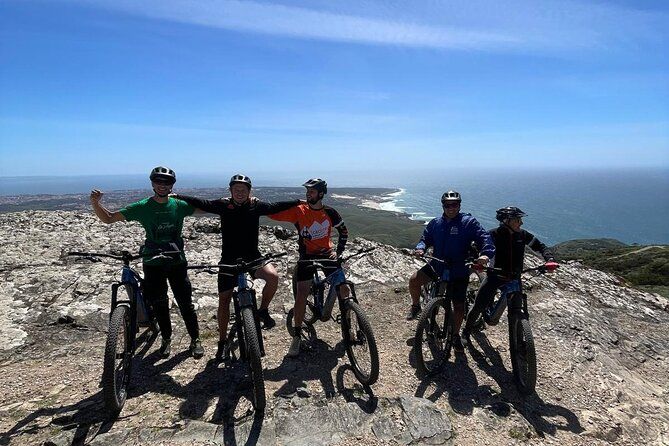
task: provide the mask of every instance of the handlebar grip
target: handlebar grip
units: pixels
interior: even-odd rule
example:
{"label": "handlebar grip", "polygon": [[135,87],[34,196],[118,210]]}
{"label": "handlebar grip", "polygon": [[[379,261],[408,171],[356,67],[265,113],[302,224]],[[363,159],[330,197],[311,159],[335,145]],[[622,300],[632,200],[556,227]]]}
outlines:
{"label": "handlebar grip", "polygon": [[556,262],[547,262],[544,266],[548,272],[551,272],[559,268],[559,264]]}

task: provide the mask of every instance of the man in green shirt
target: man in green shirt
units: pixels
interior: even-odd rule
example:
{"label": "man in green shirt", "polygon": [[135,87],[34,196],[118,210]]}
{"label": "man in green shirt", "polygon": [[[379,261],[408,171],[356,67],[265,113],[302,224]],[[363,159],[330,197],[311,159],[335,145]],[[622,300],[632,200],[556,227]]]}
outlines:
{"label": "man in green shirt", "polygon": [[[110,212],[100,203],[103,193],[95,188],[91,193],[90,198],[94,212],[102,222],[109,224],[119,221],[138,221],[146,231],[146,238],[143,250],[144,294],[154,310],[162,335],[160,351],[161,356],[168,357],[171,350],[171,340],[172,330],[170,318],[167,291],[167,281],[171,288],[191,339],[190,351],[194,358],[199,359],[205,354],[199,338],[199,330],[197,316],[192,300],[192,287],[187,275],[187,262],[183,250],[184,244],[181,236],[184,217],[194,214],[195,208],[183,201],[169,196],[176,178],[175,172],[168,168],[160,166],[153,169],[150,175],[154,195],[129,205],[115,212]],[[169,258],[152,258],[162,251],[180,251]]]}

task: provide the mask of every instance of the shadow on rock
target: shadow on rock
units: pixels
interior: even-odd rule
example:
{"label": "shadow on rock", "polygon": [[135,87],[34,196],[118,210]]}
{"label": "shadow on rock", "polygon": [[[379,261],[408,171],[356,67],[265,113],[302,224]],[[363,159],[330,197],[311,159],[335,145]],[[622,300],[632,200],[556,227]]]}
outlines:
{"label": "shadow on rock", "polygon": [[345,382],[345,376],[348,371],[353,375],[353,367],[347,364],[338,368],[336,380],[337,389],[344,398],[346,402],[353,402],[359,406],[361,410],[369,414],[374,413],[378,406],[378,399],[374,394],[370,386],[364,385],[357,383],[351,388],[347,388]]}
{"label": "shadow on rock", "polygon": [[275,392],[275,396],[290,397],[295,395],[308,397],[309,395],[306,389],[306,381],[319,380],[326,396],[331,398],[337,393],[332,378],[332,371],[338,365],[339,359],[345,355],[343,343],[339,342],[333,349],[324,340],[316,339],[306,345],[306,351],[302,351],[298,357],[294,358],[284,357],[280,365],[273,369],[266,369],[264,374],[265,380],[274,381],[287,381]]}
{"label": "shadow on rock", "polygon": [[[518,392],[514,382],[513,373],[505,368],[501,355],[491,344],[483,332],[475,333],[472,337],[481,348],[481,353],[470,343],[468,350],[479,368],[495,380],[501,389],[501,393],[497,394],[488,386],[482,386],[479,392],[480,405],[497,416],[506,418],[512,414],[513,409],[529,423],[540,438],[546,434],[553,435],[559,430],[567,431],[578,434],[584,431],[577,417],[571,410],[558,405],[544,402],[537,394],[526,396]],[[555,418],[565,420],[562,422],[555,422]]]}
{"label": "shadow on rock", "polygon": [[454,411],[460,414],[469,415],[472,413],[476,398],[478,386],[478,381],[464,354],[456,354],[454,361],[447,362],[441,370],[423,377],[416,390],[415,396],[426,398],[435,402],[446,393],[448,396],[449,403]]}
{"label": "shadow on rock", "polygon": [[[53,407],[41,408],[28,415],[0,437],[0,445],[7,445],[12,437],[36,432],[41,428],[31,424],[43,417],[51,417],[50,424],[66,433],[67,441],[74,445],[83,444],[96,436],[110,431],[117,419],[110,419],[104,407],[102,390],[74,404]],[[136,371],[147,358],[143,357],[153,344],[156,338],[156,334],[149,330],[145,330],[138,337],[136,342],[139,348],[134,355],[132,369]],[[134,383],[131,379],[129,394]],[[137,373],[133,371],[133,378],[137,378]]]}

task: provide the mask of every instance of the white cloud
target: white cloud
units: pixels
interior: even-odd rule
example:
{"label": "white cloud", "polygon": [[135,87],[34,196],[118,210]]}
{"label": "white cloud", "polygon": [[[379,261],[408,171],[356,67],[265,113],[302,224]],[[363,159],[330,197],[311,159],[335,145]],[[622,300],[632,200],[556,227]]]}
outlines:
{"label": "white cloud", "polygon": [[667,12],[636,11],[612,5],[577,2],[542,0],[511,0],[506,2],[476,0],[441,2],[418,0],[400,3],[347,1],[327,2],[297,2],[298,6],[256,1],[222,0],[71,0],[77,3],[95,6],[150,18],[230,30],[318,40],[445,49],[500,51],[555,50],[595,48],[650,41],[666,43],[669,21]]}

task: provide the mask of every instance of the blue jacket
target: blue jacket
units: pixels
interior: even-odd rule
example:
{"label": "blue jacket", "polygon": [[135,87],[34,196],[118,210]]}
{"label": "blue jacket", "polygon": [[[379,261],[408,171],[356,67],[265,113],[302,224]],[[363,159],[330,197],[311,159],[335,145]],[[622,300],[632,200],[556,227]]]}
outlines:
{"label": "blue jacket", "polygon": [[[469,277],[469,272],[465,265],[465,260],[467,259],[471,242],[475,242],[480,254],[492,259],[495,254],[495,247],[489,234],[471,214],[465,213],[460,213],[453,219],[448,222],[443,215],[432,220],[428,223],[416,248],[423,250],[433,246],[433,256],[446,261],[450,272],[450,279]],[[431,263],[437,274],[442,275],[445,265],[439,262],[432,261]]]}

